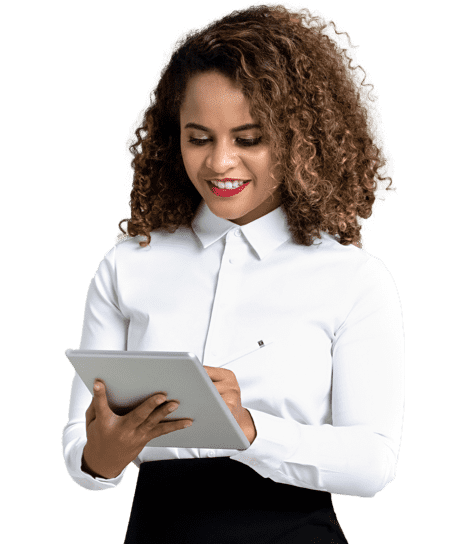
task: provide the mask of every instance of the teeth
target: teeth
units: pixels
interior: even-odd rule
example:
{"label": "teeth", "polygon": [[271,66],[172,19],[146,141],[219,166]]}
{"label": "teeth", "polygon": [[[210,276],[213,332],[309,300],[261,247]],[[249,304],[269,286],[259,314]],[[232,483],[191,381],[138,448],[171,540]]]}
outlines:
{"label": "teeth", "polygon": [[239,187],[245,183],[244,181],[223,182],[219,182],[211,181],[212,184],[222,189],[234,189],[238,187]]}

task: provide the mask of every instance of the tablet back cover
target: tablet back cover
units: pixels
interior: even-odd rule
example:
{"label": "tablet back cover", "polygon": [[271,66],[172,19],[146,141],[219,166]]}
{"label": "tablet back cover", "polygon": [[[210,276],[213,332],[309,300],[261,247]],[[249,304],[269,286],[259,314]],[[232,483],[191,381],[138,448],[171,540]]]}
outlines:
{"label": "tablet back cover", "polygon": [[197,357],[189,352],[114,351],[88,350],[75,350],[67,349],[65,354],[93,396],[94,379],[99,378],[105,382],[109,407],[119,415],[124,415],[140,404],[151,395],[161,391],[166,392],[168,400],[177,399],[180,403],[177,410],[163,420],[191,417],[194,421],[191,427],[163,435],[150,441],[146,446],[159,447],[171,447],[245,450],[250,446],[249,442]]}

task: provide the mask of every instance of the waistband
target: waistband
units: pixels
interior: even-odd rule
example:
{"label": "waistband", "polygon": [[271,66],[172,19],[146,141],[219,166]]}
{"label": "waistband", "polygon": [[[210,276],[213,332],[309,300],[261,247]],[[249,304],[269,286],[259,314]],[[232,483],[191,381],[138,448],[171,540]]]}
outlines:
{"label": "waistband", "polygon": [[280,483],[260,475],[252,468],[229,457],[178,459],[145,462],[140,465],[139,473],[134,500],[149,500],[153,504],[175,504],[179,507],[190,512],[226,510],[254,510],[310,513],[320,509],[332,508],[331,493],[308,489],[289,484]]}

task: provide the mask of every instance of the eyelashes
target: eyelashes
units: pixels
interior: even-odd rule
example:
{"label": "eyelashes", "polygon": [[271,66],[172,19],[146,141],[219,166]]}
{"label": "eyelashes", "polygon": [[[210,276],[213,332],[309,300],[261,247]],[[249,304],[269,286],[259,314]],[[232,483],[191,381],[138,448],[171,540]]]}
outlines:
{"label": "eyelashes", "polygon": [[[262,139],[262,137],[257,137],[259,138],[251,139],[247,139],[237,138],[236,141],[240,143],[238,144],[244,147],[250,147],[259,144]],[[202,146],[211,141],[211,139],[203,139],[189,138],[189,142],[193,144],[198,146]]]}

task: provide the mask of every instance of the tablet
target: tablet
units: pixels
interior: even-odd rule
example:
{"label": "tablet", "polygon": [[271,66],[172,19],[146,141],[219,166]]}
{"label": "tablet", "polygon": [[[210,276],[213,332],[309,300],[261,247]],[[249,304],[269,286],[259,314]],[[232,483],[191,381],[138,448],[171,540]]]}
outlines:
{"label": "tablet", "polygon": [[193,448],[228,449],[246,450],[250,444],[241,428],[197,357],[190,352],[77,350],[67,349],[65,354],[92,395],[94,380],[98,377],[105,382],[109,407],[118,415],[124,415],[140,404],[148,397],[158,392],[167,393],[167,400],[179,400],[179,406],[173,413],[166,416],[164,420],[188,417],[194,420],[191,426],[157,437],[145,445],[149,447],[170,447]]}

